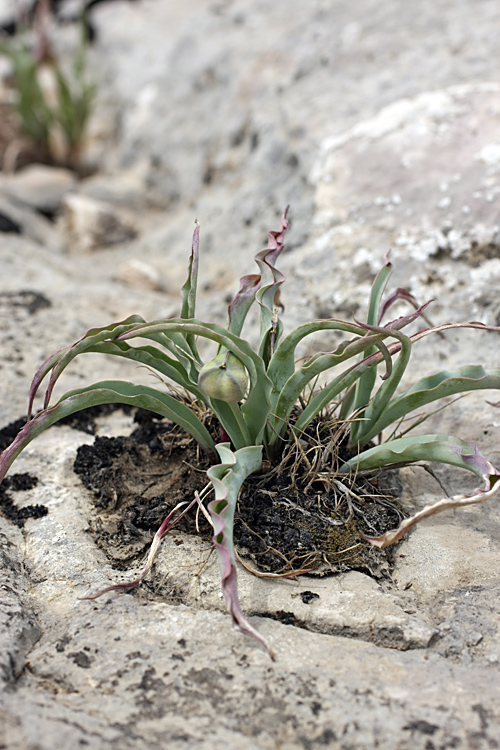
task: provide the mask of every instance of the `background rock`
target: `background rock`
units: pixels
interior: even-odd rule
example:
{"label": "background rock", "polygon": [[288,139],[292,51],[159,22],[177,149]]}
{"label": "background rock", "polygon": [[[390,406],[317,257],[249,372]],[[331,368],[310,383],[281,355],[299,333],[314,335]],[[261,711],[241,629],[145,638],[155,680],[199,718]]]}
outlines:
{"label": "background rock", "polygon": [[47,214],[54,214],[60,206],[62,199],[76,184],[76,175],[67,169],[38,165],[30,165],[13,174],[5,176],[0,182],[0,187],[10,196],[28,205],[39,212]]}
{"label": "background rock", "polygon": [[[485,321],[494,323],[498,311],[489,308],[486,279],[494,280],[500,271],[500,159],[497,155],[500,120],[500,87],[494,84],[455,87],[444,92],[425,93],[413,100],[403,100],[384,109],[374,118],[360,124],[344,135],[323,141],[315,171],[316,199],[314,256],[316,263],[331,261],[332,256],[359,275],[365,267],[368,277],[376,270],[390,247],[397,277],[418,298],[437,297],[432,309],[452,317],[463,316],[463,304],[456,288],[467,284],[469,316],[481,312]],[[340,295],[332,288],[330,299],[318,300],[319,304],[343,306],[357,302],[355,288],[344,288]],[[444,273],[447,258],[462,261],[454,264],[452,274]],[[446,309],[442,301],[446,291]]]}
{"label": "background rock", "polygon": [[132,258],[128,261],[118,268],[116,278],[121,281],[131,286],[135,286],[142,289],[157,290],[161,289],[161,285],[159,276],[156,270],[149,265],[137,259]]}
{"label": "background rock", "polygon": [[135,230],[110,206],[83,195],[70,195],[65,196],[61,220],[62,228],[66,238],[68,252],[77,254],[125,243],[135,236]]}
{"label": "background rock", "polygon": [[1,232],[16,235],[23,235],[36,243],[40,244],[53,249],[60,247],[60,238],[54,230],[50,222],[34,210],[28,205],[4,193],[0,190],[0,214],[2,218],[0,221]]}

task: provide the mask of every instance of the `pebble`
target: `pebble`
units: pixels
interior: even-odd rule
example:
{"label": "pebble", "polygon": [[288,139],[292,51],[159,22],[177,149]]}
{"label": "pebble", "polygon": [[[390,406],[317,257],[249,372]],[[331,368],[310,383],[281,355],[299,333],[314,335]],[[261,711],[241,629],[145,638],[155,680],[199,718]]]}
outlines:
{"label": "pebble", "polygon": [[124,243],[136,236],[136,229],[111,205],[77,194],[69,194],[64,198],[62,206],[62,227],[66,238],[67,250],[71,253],[87,252]]}
{"label": "pebble", "polygon": [[138,259],[133,258],[120,266],[117,273],[116,278],[130,286],[157,291],[161,289],[160,277],[158,271],[148,264]]}

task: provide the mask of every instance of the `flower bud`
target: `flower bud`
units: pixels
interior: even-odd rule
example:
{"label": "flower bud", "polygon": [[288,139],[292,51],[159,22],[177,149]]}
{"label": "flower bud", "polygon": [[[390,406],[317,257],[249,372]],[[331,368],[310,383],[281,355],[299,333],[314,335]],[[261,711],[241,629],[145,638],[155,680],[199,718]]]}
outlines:
{"label": "flower bud", "polygon": [[245,396],[248,385],[248,378],[246,370],[242,362],[230,352],[224,350],[212,360],[204,365],[200,370],[198,384],[200,388],[208,397],[221,400],[229,403],[241,401]]}

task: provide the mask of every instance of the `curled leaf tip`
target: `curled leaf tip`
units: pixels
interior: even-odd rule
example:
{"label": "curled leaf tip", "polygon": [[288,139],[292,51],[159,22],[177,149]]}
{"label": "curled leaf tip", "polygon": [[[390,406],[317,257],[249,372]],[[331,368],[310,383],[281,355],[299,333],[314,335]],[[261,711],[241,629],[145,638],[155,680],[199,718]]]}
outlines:
{"label": "curled leaf tip", "polygon": [[374,546],[383,549],[388,546],[389,546],[390,542],[385,539],[386,535],[385,534],[381,536],[377,537],[369,536],[361,533],[362,538],[367,541]]}
{"label": "curled leaf tip", "polygon": [[[372,537],[362,534],[363,538],[375,546],[383,549],[397,542],[414,526],[421,521],[444,511],[454,508],[483,503],[499,491],[500,487],[500,474],[483,458],[484,464],[491,468],[492,473],[484,476],[485,483],[483,487],[477,489],[470,493],[445,498],[425,507],[414,515],[404,520],[398,528],[390,530],[378,537]],[[477,456],[470,456],[465,458],[482,458]]]}

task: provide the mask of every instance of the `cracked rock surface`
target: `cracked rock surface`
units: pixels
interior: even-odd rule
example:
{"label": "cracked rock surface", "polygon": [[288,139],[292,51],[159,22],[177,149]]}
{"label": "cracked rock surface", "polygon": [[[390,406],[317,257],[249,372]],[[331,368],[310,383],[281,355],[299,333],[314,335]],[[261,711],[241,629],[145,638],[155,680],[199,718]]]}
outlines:
{"label": "cracked rock surface", "polygon": [[15,544],[11,539],[14,535],[12,529],[1,519],[0,540],[1,544],[0,551],[1,559],[0,574],[0,678],[5,686],[12,686],[23,670],[26,660],[26,656],[42,634],[33,612],[28,591],[28,580],[22,564],[19,560]]}
{"label": "cracked rock surface", "polygon": [[[233,1],[119,2],[96,3],[91,16],[97,36],[89,55],[100,89],[90,154],[99,164],[95,174],[70,185],[73,209],[102,205],[128,228],[119,243],[73,237],[62,220],[50,221],[36,212],[18,182],[15,199],[0,186],[0,209],[18,229],[1,233],[0,319],[1,427],[25,414],[30,378],[48,354],[80,337],[87,329],[138,313],[148,319],[177,315],[195,217],[202,223],[199,316],[221,323],[239,276],[253,271],[252,260],[287,203],[292,203],[292,230],[282,266],[287,278],[283,293],[287,329],[318,316],[354,317],[365,308],[371,279],[390,248],[396,286],[405,286],[421,301],[436,298],[429,311],[434,323],[472,319],[499,324],[500,235],[500,98],[497,0],[407,3],[402,0]],[[239,572],[242,607],[276,650],[276,661],[231,628],[220,597],[216,562],[207,542],[178,533],[167,536],[147,584],[135,593],[81,602],[86,593],[134,576],[135,569],[116,569],[88,532],[93,503],[72,469],[77,448],[94,437],[60,426],[41,436],[25,450],[11,471],[28,473],[39,481],[11,494],[17,508],[44,505],[48,513],[17,526],[0,516],[0,746],[8,750],[206,748],[290,750],[394,748],[398,750],[483,749],[499,747],[500,730],[500,514],[498,501],[439,516],[418,527],[397,548],[391,577],[379,582],[355,571],[340,576],[275,582]],[[414,358],[409,378],[466,363],[500,367],[497,336],[456,331],[426,343]],[[493,464],[498,465],[499,412],[485,402],[499,399],[476,394],[431,417],[424,431],[447,432],[477,443]],[[448,493],[464,492],[472,481],[449,468],[436,471],[437,480],[416,467],[401,470],[404,509],[409,513]],[[90,354],[74,363],[53,396],[102,378],[151,379],[135,366]],[[98,435],[124,435],[132,431],[130,417],[119,413],[98,420]],[[318,336],[317,350],[330,346],[327,338]]]}

